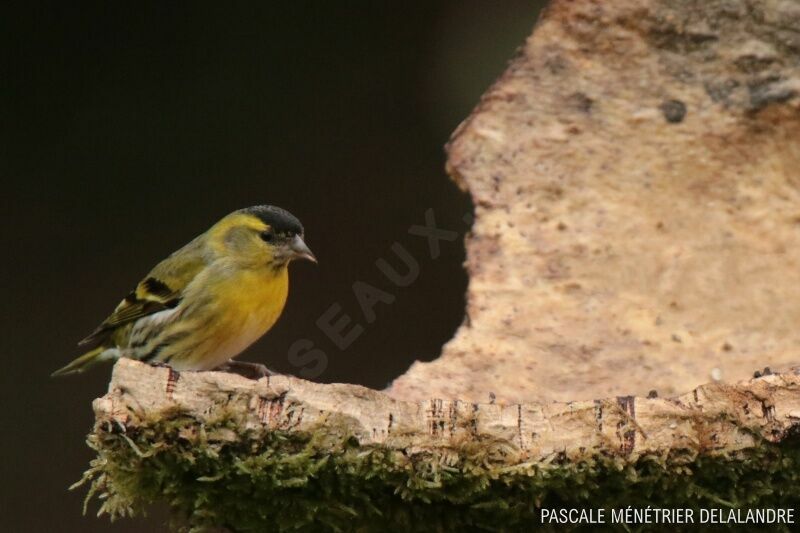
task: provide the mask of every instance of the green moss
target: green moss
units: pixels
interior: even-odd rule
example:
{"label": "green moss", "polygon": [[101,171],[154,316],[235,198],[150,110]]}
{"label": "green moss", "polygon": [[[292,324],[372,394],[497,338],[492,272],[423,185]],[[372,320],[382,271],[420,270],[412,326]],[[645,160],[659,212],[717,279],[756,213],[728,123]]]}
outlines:
{"label": "green moss", "polygon": [[239,421],[223,416],[204,425],[178,412],[149,423],[137,423],[135,430],[99,423],[87,442],[99,454],[82,481],[90,486],[87,502],[95,495],[103,502],[100,511],[114,519],[143,512],[152,503],[167,502],[183,528],[200,531],[209,526],[222,526],[234,531],[283,531],[287,530],[380,531],[391,525],[392,530],[445,531],[468,529],[522,530],[539,519],[538,507],[614,508],[655,506],[668,508],[751,507],[792,507],[800,501],[800,448],[797,437],[788,438],[780,445],[765,443],[730,457],[695,456],[684,452],[664,457],[645,457],[631,465],[617,457],[595,456],[580,462],[554,461],[546,466],[530,464],[508,467],[503,458],[513,451],[502,442],[472,442],[457,449],[422,452],[411,456],[385,447],[362,447],[346,432],[347,420],[330,420],[316,431],[308,433],[250,431],[243,435],[234,433]]}

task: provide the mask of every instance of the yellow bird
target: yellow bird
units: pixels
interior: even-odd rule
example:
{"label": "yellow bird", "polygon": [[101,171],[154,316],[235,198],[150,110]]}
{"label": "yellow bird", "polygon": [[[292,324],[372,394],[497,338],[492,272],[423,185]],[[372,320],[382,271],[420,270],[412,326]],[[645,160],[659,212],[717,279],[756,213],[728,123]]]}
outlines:
{"label": "yellow bird", "polygon": [[53,374],[58,375],[82,372],[99,362],[125,357],[155,364],[166,364],[176,370],[208,370],[223,366],[268,331],[281,315],[288,293],[288,264],[295,259],[317,260],[304,242],[304,230],[297,218],[281,208],[263,205],[239,210],[226,216],[202,234],[158,264],[119,304],[114,311],[94,332],[79,343],[87,352]]}

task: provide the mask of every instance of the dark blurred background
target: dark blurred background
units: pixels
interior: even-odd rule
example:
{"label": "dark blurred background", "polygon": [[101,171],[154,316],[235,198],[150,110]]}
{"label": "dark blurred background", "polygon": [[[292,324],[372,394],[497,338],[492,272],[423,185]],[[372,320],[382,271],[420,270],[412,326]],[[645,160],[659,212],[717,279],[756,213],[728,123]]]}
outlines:
{"label": "dark blurred background", "polygon": [[[471,204],[445,175],[443,144],[498,75],[535,24],[539,2],[454,0],[434,2],[354,2],[238,3],[234,6],[192,4],[2,4],[4,36],[0,160],[3,184],[3,370],[2,531],[165,531],[165,514],[156,509],[150,518],[113,523],[80,514],[85,489],[67,492],[93,457],[83,441],[92,424],[91,401],[105,392],[111,368],[97,368],[85,375],[51,380],[47,375],[79,354],[75,343],[94,328],[154,264],[234,209],[264,202],[284,206],[304,221],[308,241],[321,263],[293,265],[289,303],[279,324],[240,359],[264,362],[278,371],[300,374],[287,355],[292,342],[306,337],[328,357],[327,367],[314,379],[325,382],[352,382],[382,389],[415,360],[432,360],[462,321],[466,283],[462,238]],[[376,259],[395,257],[388,251],[395,241],[405,246],[420,263],[420,278],[408,288],[394,288],[375,267]],[[365,330],[345,351],[339,350],[314,321],[335,303]],[[443,244],[441,257],[431,260],[425,240],[408,234],[409,226],[423,223],[425,209],[433,207],[438,226],[461,232],[458,241]],[[364,281],[394,295],[392,305],[377,304],[375,322],[367,324],[351,291],[354,281]]]}

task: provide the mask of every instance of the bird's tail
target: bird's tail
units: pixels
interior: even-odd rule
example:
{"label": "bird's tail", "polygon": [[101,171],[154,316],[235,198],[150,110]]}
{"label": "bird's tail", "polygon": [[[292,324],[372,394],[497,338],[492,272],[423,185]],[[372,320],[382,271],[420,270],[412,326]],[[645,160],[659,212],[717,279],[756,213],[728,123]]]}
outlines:
{"label": "bird's tail", "polygon": [[118,350],[113,349],[103,346],[99,346],[82,355],[63,367],[52,373],[51,377],[59,376],[83,372],[96,364],[109,359],[113,359],[118,357]]}

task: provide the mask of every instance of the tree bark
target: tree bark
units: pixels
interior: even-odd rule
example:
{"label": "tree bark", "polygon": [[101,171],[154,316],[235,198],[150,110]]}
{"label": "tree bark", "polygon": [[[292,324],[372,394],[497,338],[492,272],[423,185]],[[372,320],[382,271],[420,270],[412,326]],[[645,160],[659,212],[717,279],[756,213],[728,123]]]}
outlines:
{"label": "tree bark", "polygon": [[[791,506],[799,501],[797,429],[800,418],[800,373],[794,369],[800,337],[800,4],[796,2],[617,0],[613,2],[555,0],[508,69],[454,134],[448,148],[448,172],[475,201],[475,224],[466,244],[470,279],[465,323],[437,361],[416,364],[383,393],[353,385],[321,385],[282,375],[256,381],[218,372],[180,373],[127,360],[117,362],[108,394],[94,402],[97,422],[88,442],[99,454],[84,480],[105,497],[100,511],[121,517],[162,500],[191,526],[216,526],[238,531],[304,528],[444,530],[467,526],[508,530],[538,521],[541,507],[684,507]],[[784,370],[751,379],[753,370],[767,365]]]}
{"label": "tree bark", "polygon": [[471,195],[476,209],[473,234],[467,241],[469,282],[467,320],[436,361],[417,364],[395,382],[390,391],[397,398],[421,399],[429,396],[487,401],[489,390],[504,401],[581,400],[658,391],[663,395],[681,394],[714,378],[732,382],[750,377],[755,368],[796,364],[800,336],[800,100],[800,4],[796,2],[614,0],[610,2],[554,1],[519,54],[454,135],[448,147],[450,175]]}

